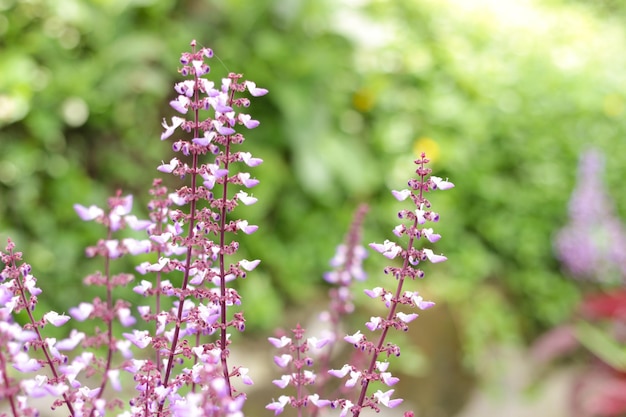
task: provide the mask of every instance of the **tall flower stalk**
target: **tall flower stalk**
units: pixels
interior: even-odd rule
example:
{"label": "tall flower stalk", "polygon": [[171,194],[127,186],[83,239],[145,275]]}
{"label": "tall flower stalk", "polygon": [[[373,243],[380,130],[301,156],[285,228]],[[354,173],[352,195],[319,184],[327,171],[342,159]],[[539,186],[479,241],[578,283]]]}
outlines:
{"label": "tall flower stalk", "polygon": [[431,169],[426,167],[429,162],[424,153],[415,161],[417,177],[408,181],[408,188],[400,191],[392,191],[393,196],[400,201],[411,200],[415,208],[399,210],[398,217],[404,221],[392,230],[398,238],[408,237],[405,247],[386,239],[383,244],[373,243],[369,246],[389,259],[401,258],[403,266],[387,266],[384,272],[394,278],[396,282],[394,290],[378,287],[364,291],[369,297],[381,300],[388,312],[384,317],[371,317],[366,326],[371,332],[379,332],[372,343],[365,334],[359,331],[344,338],[357,349],[372,356],[366,369],[359,369],[351,364],[346,364],[340,369],[329,371],[333,375],[341,378],[349,376],[345,386],[361,388],[355,401],[343,398],[334,404],[342,409],[341,417],[348,414],[357,417],[364,408],[371,408],[378,412],[381,405],[390,408],[398,406],[404,400],[392,398],[393,388],[386,391],[378,390],[372,394],[368,394],[368,388],[372,382],[381,382],[389,388],[397,383],[398,379],[389,373],[387,358],[391,356],[400,356],[400,346],[388,341],[390,329],[408,331],[408,324],[418,317],[418,313],[406,313],[400,310],[401,305],[422,310],[430,308],[434,303],[423,299],[417,291],[404,291],[404,285],[407,279],[424,278],[425,272],[417,266],[423,262],[438,263],[447,260],[446,256],[436,254],[429,248],[418,248],[417,242],[423,238],[432,244],[442,237],[426,224],[439,221],[439,215],[431,209],[431,204],[424,194],[437,189],[444,190],[454,187],[452,183],[431,175]]}
{"label": "tall flower stalk", "polygon": [[[269,338],[270,343],[285,353],[274,357],[275,364],[289,371],[273,383],[283,389],[289,386],[295,387],[296,395],[283,395],[265,407],[277,415],[283,412],[288,405],[296,409],[299,417],[308,406],[313,416],[318,415],[321,409],[328,406],[340,409],[340,417],[360,415],[363,409],[370,408],[379,413],[381,407],[394,408],[404,400],[392,397],[395,389],[378,390],[372,394],[368,392],[371,383],[378,382],[392,388],[399,380],[388,371],[390,356],[400,356],[400,347],[389,340],[390,329],[407,331],[409,323],[418,317],[418,313],[401,311],[403,306],[412,309],[424,310],[434,306],[433,302],[424,300],[418,291],[403,290],[407,279],[424,278],[425,272],[417,266],[422,262],[439,263],[447,260],[446,256],[434,254],[433,250],[418,244],[422,238],[430,243],[435,243],[442,237],[426,224],[439,222],[439,215],[431,209],[431,204],[425,194],[435,190],[445,190],[455,187],[452,183],[439,177],[431,176],[431,169],[426,167],[429,162],[424,153],[415,161],[417,177],[409,180],[407,189],[392,192],[393,196],[400,201],[411,199],[414,208],[401,210],[398,215],[404,222],[392,229],[395,236],[409,240],[404,246],[388,240],[381,244],[373,243],[369,246],[389,259],[401,258],[402,266],[387,266],[383,271],[394,278],[397,284],[389,289],[381,287],[364,290],[367,295],[384,303],[387,313],[384,317],[373,317],[364,325],[372,332],[380,332],[371,341],[360,331],[342,338],[355,346],[357,355],[339,369],[328,369],[333,347],[336,341],[341,317],[352,312],[353,306],[349,288],[354,280],[364,280],[366,276],[360,265],[366,254],[360,245],[361,227],[367,207],[363,205],[358,209],[345,243],[339,246],[336,255],[330,264],[336,268],[324,276],[325,280],[337,286],[331,289],[330,311],[323,314],[323,319],[331,324],[333,333],[320,338],[312,337],[304,338],[304,330],[299,325],[292,331],[293,338],[284,336]],[[335,393],[326,395],[327,375],[348,379]],[[323,349],[319,355],[321,370],[325,375],[312,371],[314,360],[312,356],[301,357],[311,349]],[[335,395],[337,399],[329,400],[327,395]],[[405,412],[406,417],[412,416],[413,412]]]}
{"label": "tall flower stalk", "polygon": [[[28,405],[28,397],[35,398],[51,394],[59,398],[58,404],[65,404],[70,414],[74,416],[74,409],[60,367],[67,358],[55,347],[56,341],[44,337],[42,330],[48,324],[60,326],[66,323],[71,317],[51,311],[45,314],[38,321],[34,315],[41,289],[36,285],[37,280],[31,273],[31,266],[22,261],[22,253],[15,250],[15,244],[9,239],[4,252],[0,252],[0,258],[5,267],[0,273],[0,390],[1,398],[7,399],[13,416],[24,415],[37,415],[39,411]],[[8,364],[20,372],[29,374],[37,371],[37,375],[18,382],[9,374]],[[23,326],[13,321],[13,316],[25,311],[27,317]],[[33,353],[40,349],[44,358],[38,360]],[[46,367],[49,371],[51,377],[38,373]]]}
{"label": "tall flower stalk", "polygon": [[[165,315],[164,322],[173,324],[173,333],[168,338],[169,345],[165,350],[165,363],[160,383],[173,393],[182,384],[189,383],[172,377],[177,358],[195,356],[194,362],[206,360],[208,355],[219,361],[226,397],[236,397],[231,381],[232,376],[241,376],[241,368],[229,366],[229,327],[243,332],[245,325],[244,313],[238,312],[229,319],[228,308],[241,303],[237,290],[229,287],[228,282],[236,278],[245,278],[246,272],[255,268],[260,261],[241,260],[235,264],[226,261],[238,252],[239,244],[231,235],[240,232],[251,235],[258,228],[244,220],[234,220],[229,217],[239,203],[252,204],[257,200],[241,188],[252,188],[260,182],[238,168],[241,163],[251,168],[263,162],[249,153],[235,150],[246,139],[236,129],[239,125],[251,130],[260,124],[241,110],[250,106],[249,98],[239,96],[246,91],[256,97],[266,94],[267,90],[256,87],[255,83],[242,80],[242,74],[231,73],[223,80],[220,88],[204,77],[211,70],[205,61],[214,55],[209,48],[196,49],[196,42],[192,41],[192,52],[182,53],[180,73],[188,79],[174,85],[179,97],[169,103],[180,114],[192,116],[188,119],[173,117],[170,125],[164,120],[161,141],[170,138],[177,129],[189,135],[189,139],[175,138],[172,147],[175,152],[182,154],[159,166],[159,170],[183,178],[189,178],[189,184],[179,188],[173,197],[179,205],[188,206],[188,212],[178,209],[170,211],[170,220],[176,225],[175,230],[186,228],[186,235],[174,233],[167,235],[159,232],[151,237],[160,243],[169,238],[176,246],[187,248],[181,260],[162,256],[158,263],[145,267],[147,271],[161,272],[182,271],[182,283],[173,293],[178,302],[173,315]],[[202,344],[199,336],[219,331],[219,339],[214,343]],[[191,379],[193,391],[202,378]],[[209,300],[207,305],[195,304],[194,300]],[[159,407],[160,414],[165,406],[162,402]],[[217,286],[217,291],[205,287]],[[190,158],[190,164],[182,162]],[[183,339],[193,335],[190,341]],[[212,158],[208,161],[203,161],[208,156]]]}

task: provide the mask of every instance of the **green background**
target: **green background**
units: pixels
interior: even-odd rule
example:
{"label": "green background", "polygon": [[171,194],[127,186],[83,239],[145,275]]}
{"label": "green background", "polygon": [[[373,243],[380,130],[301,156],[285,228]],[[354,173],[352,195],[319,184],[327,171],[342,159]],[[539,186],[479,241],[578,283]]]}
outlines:
{"label": "green background", "polygon": [[[134,194],[136,213],[143,218],[156,165],[173,157],[169,142],[159,140],[161,119],[174,114],[167,104],[175,95],[172,86],[177,79],[178,58],[193,39],[215,51],[211,73],[216,80],[233,70],[271,91],[266,97],[254,99],[250,112],[262,125],[247,135],[246,149],[266,162],[252,172],[262,183],[253,191],[260,203],[239,212],[260,230],[242,238],[242,256],[263,261],[241,287],[250,333],[264,334],[278,325],[293,326],[283,318],[285,311],[303,311],[312,299],[322,306],[326,289],[321,278],[360,201],[372,205],[365,223],[365,243],[391,238],[399,205],[388,191],[402,188],[414,170],[413,159],[423,149],[432,157],[435,175],[451,179],[457,188],[432,195],[433,208],[442,214],[436,229],[443,237],[433,248],[450,260],[426,270],[427,277],[414,286],[440,305],[440,314],[457,346],[451,352],[469,372],[490,344],[526,345],[547,328],[565,320],[580,297],[581,286],[563,273],[553,251],[553,236],[567,221],[567,201],[575,183],[578,156],[591,146],[606,153],[606,185],[623,217],[626,212],[626,193],[622,192],[626,158],[625,85],[626,51],[625,7],[619,2],[549,0],[541,1],[388,0],[343,2],[312,0],[167,1],[133,0],[0,0],[0,238],[13,237],[46,292],[41,298],[45,308],[65,311],[85,295],[81,277],[101,267],[96,260],[84,260],[84,248],[103,235],[98,226],[77,221],[72,204],[101,205],[118,189]],[[384,282],[384,258],[373,254],[365,263],[373,286]],[[439,325],[425,319],[420,335]],[[369,301],[359,298],[356,303],[367,311]],[[130,260],[118,268],[133,268]]]}

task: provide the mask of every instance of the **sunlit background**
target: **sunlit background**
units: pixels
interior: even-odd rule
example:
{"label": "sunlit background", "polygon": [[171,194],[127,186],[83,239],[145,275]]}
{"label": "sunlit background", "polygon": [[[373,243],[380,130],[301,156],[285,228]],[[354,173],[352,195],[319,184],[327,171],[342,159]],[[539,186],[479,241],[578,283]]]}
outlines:
{"label": "sunlit background", "polygon": [[[435,245],[450,261],[426,270],[426,279],[410,284],[438,304],[415,321],[409,334],[397,339],[406,351],[395,366],[404,383],[398,394],[409,399],[419,417],[570,416],[572,386],[598,355],[588,344],[555,363],[538,363],[530,353],[540,335],[571,320],[585,294],[618,289],[623,277],[608,284],[574,279],[561,264],[554,245],[555,235],[568,223],[568,202],[576,183],[579,157],[592,148],[604,155],[603,184],[615,205],[614,214],[626,219],[626,119],[626,2],[606,0],[180,0],[0,0],[0,239],[14,238],[44,288],[40,308],[66,311],[86,294],[81,278],[102,266],[84,258],[84,247],[103,237],[96,225],[80,223],[72,208],[74,203],[103,205],[117,189],[134,194],[137,214],[143,216],[156,166],[174,156],[169,143],[159,141],[161,119],[175,114],[166,104],[173,98],[179,57],[193,39],[215,51],[211,72],[217,80],[230,71],[241,72],[271,93],[253,102],[251,112],[262,125],[247,135],[246,149],[266,162],[253,171],[261,183],[254,191],[260,203],[239,213],[261,228],[256,234],[241,239],[242,257],[263,261],[241,286],[250,336],[259,347],[276,326],[289,328],[324,308],[327,288],[321,277],[348,227],[353,212],[362,201],[372,205],[365,223],[365,242],[390,240],[400,206],[388,192],[403,187],[414,172],[412,161],[423,150],[431,157],[436,175],[453,180],[456,189],[432,196],[433,207],[442,215],[437,230],[444,238]],[[369,287],[385,283],[384,258],[373,254],[366,262]],[[267,369],[258,370],[254,396],[280,396],[270,383]],[[356,306],[364,313],[350,323],[357,330],[375,306],[360,296]],[[249,415],[271,415],[266,409]]]}

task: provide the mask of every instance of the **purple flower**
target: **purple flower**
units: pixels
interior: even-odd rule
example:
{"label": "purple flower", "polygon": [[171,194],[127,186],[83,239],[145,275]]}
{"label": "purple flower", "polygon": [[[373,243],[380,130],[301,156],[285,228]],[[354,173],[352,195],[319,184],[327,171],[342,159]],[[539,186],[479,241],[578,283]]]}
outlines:
{"label": "purple flower", "polygon": [[175,84],[175,89],[179,94],[184,95],[187,97],[192,97],[194,92],[195,83],[194,80],[186,80]]}
{"label": "purple flower", "polygon": [[246,128],[251,129],[253,129],[259,126],[260,122],[256,120],[253,120],[250,115],[240,113],[238,116],[239,122],[243,124]]}
{"label": "purple flower", "polygon": [[69,308],[69,312],[72,317],[78,321],[83,321],[87,319],[94,310],[94,306],[90,303],[81,302],[77,307]]}
{"label": "purple flower", "polygon": [[354,405],[351,401],[347,400],[346,400],[341,407],[341,411],[339,415],[339,417],[345,417],[350,413],[352,408]]}
{"label": "purple flower", "polygon": [[363,340],[364,336],[360,331],[358,331],[352,335],[348,335],[344,337],[344,340],[348,342],[348,343],[357,344]]}
{"label": "purple flower", "polygon": [[136,231],[148,229],[147,228],[153,223],[149,220],[139,220],[136,216],[132,215],[128,215],[124,217],[127,226]]}
{"label": "purple flower", "polygon": [[255,186],[259,183],[259,181],[255,179],[251,179],[249,173],[240,173],[237,175],[242,184],[248,188],[251,188]]}
{"label": "purple flower", "polygon": [[195,71],[195,76],[200,77],[203,75],[207,74],[210,70],[209,66],[205,64],[202,60],[192,60],[192,65]]}
{"label": "purple flower", "polygon": [[284,389],[288,386],[292,379],[292,377],[288,375],[282,375],[280,379],[278,380],[273,380],[272,383],[282,389]]}
{"label": "purple flower", "polygon": [[390,372],[381,372],[380,376],[385,385],[389,386],[393,386],[399,382],[399,378],[395,377],[392,376]]}
{"label": "purple flower", "polygon": [[603,155],[593,149],[581,154],[579,165],[577,182],[569,203],[569,222],[556,234],[555,245],[558,256],[566,270],[575,278],[599,282],[613,283],[626,281],[626,229],[615,213],[614,203],[608,194],[602,179],[604,164]]}
{"label": "purple flower", "polygon": [[380,317],[371,317],[369,322],[366,323],[366,327],[370,330],[373,331],[377,330],[380,326],[382,322],[383,319]]}
{"label": "purple flower", "polygon": [[442,180],[442,178],[434,176],[430,176],[431,181],[435,184],[435,188],[434,186],[433,189],[446,190],[453,188],[454,188],[454,184],[446,180]]}
{"label": "purple flower", "polygon": [[187,203],[187,200],[183,197],[181,197],[176,191],[175,193],[171,193],[168,195],[168,199],[174,204],[178,206],[181,206]]}
{"label": "purple flower", "polygon": [[123,336],[132,343],[141,349],[145,348],[147,346],[151,343],[152,339],[149,335],[149,331],[140,331],[135,329],[132,333],[123,333]]}
{"label": "purple flower", "polygon": [[327,337],[320,339],[316,337],[309,337],[308,339],[307,337],[307,342],[308,346],[313,348],[316,349],[320,349],[327,345],[327,344],[331,342],[331,338]]}
{"label": "purple flower", "polygon": [[360,371],[356,371],[352,370],[350,372],[350,378],[346,381],[345,386],[350,388],[356,386],[356,385],[360,378],[362,374]]}
{"label": "purple flower", "polygon": [[420,205],[420,207],[414,211],[417,217],[417,222],[420,224],[425,224],[426,222],[426,211],[422,209],[423,205]]}
{"label": "purple flower", "polygon": [[277,415],[283,412],[286,405],[290,403],[290,397],[283,395],[281,395],[278,400],[271,403],[266,406],[265,408],[269,410],[274,411],[274,415]]}
{"label": "purple flower", "polygon": [[197,145],[204,146],[208,146],[213,140],[216,136],[218,134],[214,131],[205,131],[203,137],[201,138],[196,138],[192,139],[192,142]]}
{"label": "purple flower", "polygon": [[105,240],[104,243],[105,248],[106,246],[108,256],[113,259],[118,258],[122,255],[121,249],[118,241],[116,240]]}
{"label": "purple flower", "polygon": [[241,220],[237,222],[237,228],[242,231],[246,234],[251,234],[255,232],[258,228],[258,226],[254,225],[249,225],[247,221],[243,220]]}
{"label": "purple flower", "polygon": [[279,367],[283,368],[287,366],[291,361],[294,358],[290,355],[286,354],[282,354],[281,356],[274,356],[274,361]]}
{"label": "purple flower", "polygon": [[262,159],[258,158],[253,158],[250,152],[240,152],[239,155],[240,160],[244,162],[247,166],[252,167],[254,167],[260,165],[263,161]]}
{"label": "purple flower", "polygon": [[147,274],[149,272],[148,268],[153,264],[149,263],[151,262],[145,261],[136,266],[135,269],[136,271],[143,275]]}
{"label": "purple flower", "polygon": [[66,385],[60,384],[56,385],[52,385],[47,382],[47,377],[42,375],[38,375],[33,379],[28,379],[21,382],[22,388],[27,395],[32,398],[40,398],[45,397],[50,395],[55,396],[59,396],[66,392],[68,388]]}
{"label": "purple flower", "polygon": [[239,191],[237,194],[237,198],[239,202],[240,201],[245,205],[251,205],[257,202],[258,199],[254,197],[243,191]]}
{"label": "purple flower", "polygon": [[441,235],[434,233],[432,228],[424,228],[426,229],[422,229],[422,232],[431,243],[434,243],[438,241],[441,237]]}
{"label": "purple flower", "polygon": [[41,369],[42,365],[35,359],[29,357],[26,353],[21,352],[13,357],[13,367],[21,372],[33,372]]}
{"label": "purple flower", "polygon": [[369,297],[373,298],[377,298],[384,294],[385,292],[383,288],[381,287],[376,287],[372,290],[366,289],[364,291]]}
{"label": "purple flower", "polygon": [[162,134],[161,136],[161,140],[164,140],[170,137],[176,129],[184,123],[185,119],[175,116],[171,118],[172,122],[172,126],[168,125],[165,119],[163,119],[162,123],[162,127],[166,129],[165,130]]}
{"label": "purple flower", "polygon": [[268,338],[268,340],[274,347],[278,348],[282,348],[290,344],[291,343],[291,339],[285,336],[281,336],[281,338],[280,339],[272,337]]}
{"label": "purple flower", "polygon": [[435,303],[431,301],[427,301],[422,298],[417,292],[410,292],[408,291],[403,295],[407,298],[411,300],[412,304],[422,310],[425,310],[435,305]]}
{"label": "purple flower", "polygon": [[66,315],[60,315],[57,313],[53,311],[47,313],[43,316],[44,320],[57,327],[61,326],[71,319],[70,318],[70,317]]}
{"label": "purple flower", "polygon": [[268,93],[268,90],[266,89],[261,88],[257,88],[255,83],[251,81],[246,81],[245,83],[246,87],[250,93],[253,97],[259,97],[264,95]]}
{"label": "purple flower", "polygon": [[27,291],[32,295],[36,296],[40,294],[41,294],[42,290],[40,288],[36,287],[36,280],[34,276],[30,274],[28,274],[24,276],[23,284]]}
{"label": "purple flower", "polygon": [[186,114],[191,103],[191,100],[186,96],[182,95],[177,97],[177,99],[170,101],[170,106],[176,110],[178,112],[182,114]]}
{"label": "purple flower", "polygon": [[397,256],[402,252],[402,248],[395,243],[388,240],[385,240],[383,244],[371,243],[369,245],[371,248],[382,254],[389,259],[393,259]]}
{"label": "purple flower", "polygon": [[228,135],[232,135],[237,132],[234,129],[227,125],[225,125],[221,122],[217,120],[213,120],[212,123],[216,131],[221,135],[228,136]]}
{"label": "purple flower", "polygon": [[119,370],[114,370],[112,369],[107,372],[107,376],[110,382],[113,389],[119,392],[123,390],[122,389],[121,383],[119,377],[120,374]]}
{"label": "purple flower", "polygon": [[156,272],[161,271],[170,263],[169,258],[164,257],[160,257],[162,258],[159,258],[158,262],[154,264],[150,264],[150,265],[146,267],[146,270],[150,272]]}
{"label": "purple flower", "polygon": [[127,238],[122,241],[123,245],[129,253],[133,255],[137,255],[145,253],[149,253],[152,247],[151,241],[147,240],[138,240],[130,238]]}
{"label": "purple flower", "polygon": [[434,254],[432,250],[428,249],[423,249],[423,251],[426,255],[428,259],[431,263],[437,263],[442,262],[447,260],[447,257],[446,257],[442,255],[438,255]]}
{"label": "purple flower", "polygon": [[392,189],[392,194],[398,201],[402,201],[406,200],[407,197],[411,195],[411,191],[407,189],[404,189],[399,191],[393,190]]}
{"label": "purple flower", "polygon": [[158,171],[166,173],[171,173],[179,166],[179,162],[178,158],[175,157],[171,159],[169,163],[162,163],[157,169]]}
{"label": "purple flower", "polygon": [[398,312],[396,315],[402,322],[407,323],[411,322],[412,321],[419,316],[415,313],[407,314],[402,312]]}
{"label": "purple flower", "polygon": [[166,232],[159,235],[152,235],[151,234],[150,239],[159,244],[162,245],[170,241],[173,236],[174,235],[170,232]]}
{"label": "purple flower", "polygon": [[115,345],[117,349],[122,355],[127,360],[132,358],[133,354],[131,350],[130,351],[131,343],[131,342],[127,340],[118,340]]}
{"label": "purple flower", "polygon": [[345,364],[340,370],[332,369],[328,371],[329,374],[338,378],[342,378],[346,376],[351,370],[352,372],[352,368],[349,364]]}
{"label": "purple flower", "polygon": [[246,385],[253,385],[253,381],[248,374],[249,370],[250,369],[242,367],[238,369],[241,379],[242,377],[242,382]]}
{"label": "purple flower", "polygon": [[122,325],[122,326],[127,327],[134,325],[136,323],[136,319],[131,315],[130,309],[126,308],[121,308],[117,311],[117,315],[119,320]]}
{"label": "purple flower", "polygon": [[73,350],[85,337],[85,333],[77,331],[75,328],[71,332],[69,337],[60,341],[56,345],[57,350]]}
{"label": "purple flower", "polygon": [[391,389],[383,393],[380,389],[374,393],[373,396],[379,403],[389,408],[393,408],[397,406],[404,401],[401,399],[391,399],[391,396],[395,390]]}
{"label": "purple flower", "polygon": [[328,406],[332,404],[332,402],[328,400],[320,399],[320,398],[319,394],[312,394],[314,395],[309,395],[307,398],[312,404],[319,408]]}
{"label": "purple flower", "polygon": [[260,264],[260,260],[249,261],[245,259],[242,259],[239,263],[240,266],[245,270],[249,272],[253,270]]}
{"label": "purple flower", "polygon": [[83,206],[79,204],[74,204],[74,208],[77,213],[82,220],[87,221],[93,220],[104,215],[104,211],[98,207],[92,204],[89,208]]}

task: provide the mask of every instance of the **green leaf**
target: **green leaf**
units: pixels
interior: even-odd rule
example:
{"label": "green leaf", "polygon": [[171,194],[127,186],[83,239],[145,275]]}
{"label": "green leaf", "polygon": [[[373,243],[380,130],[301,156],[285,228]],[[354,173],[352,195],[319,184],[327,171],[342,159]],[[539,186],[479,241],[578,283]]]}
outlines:
{"label": "green leaf", "polygon": [[626,345],[623,345],[613,339],[606,329],[602,329],[587,322],[581,322],[575,325],[575,333],[580,343],[592,353],[606,363],[617,370],[622,371],[626,371]]}

